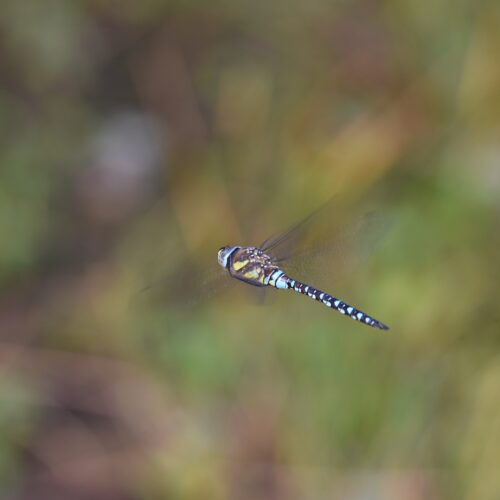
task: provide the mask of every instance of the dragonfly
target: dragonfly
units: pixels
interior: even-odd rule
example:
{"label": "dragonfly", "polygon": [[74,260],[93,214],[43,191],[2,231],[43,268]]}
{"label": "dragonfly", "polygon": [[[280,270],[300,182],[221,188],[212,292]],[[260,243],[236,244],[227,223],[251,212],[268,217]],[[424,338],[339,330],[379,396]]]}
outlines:
{"label": "dragonfly", "polygon": [[218,251],[218,264],[227,271],[231,277],[256,287],[273,287],[279,290],[291,290],[306,296],[358,322],[380,330],[386,330],[390,328],[378,320],[346,302],[315,287],[293,278],[286,273],[280,265],[285,259],[274,256],[271,252],[304,226],[313,214],[297,224],[280,236],[267,240],[257,247],[235,245],[221,247]]}

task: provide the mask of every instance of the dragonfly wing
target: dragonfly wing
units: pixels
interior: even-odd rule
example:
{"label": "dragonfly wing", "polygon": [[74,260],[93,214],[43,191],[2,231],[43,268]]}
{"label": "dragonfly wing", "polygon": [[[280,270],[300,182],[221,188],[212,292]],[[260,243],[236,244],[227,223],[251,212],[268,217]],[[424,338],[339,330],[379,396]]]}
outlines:
{"label": "dragonfly wing", "polygon": [[283,253],[285,248],[291,248],[299,242],[304,236],[314,221],[330,202],[329,202],[316,210],[305,218],[293,225],[283,232],[264,241],[259,247],[265,252],[269,254]]}
{"label": "dragonfly wing", "polygon": [[278,262],[290,259],[293,256],[303,253],[310,248],[314,239],[313,235],[321,227],[327,227],[331,228],[330,220],[337,214],[341,212],[341,203],[337,196],[334,196],[306,217],[288,228],[284,231],[264,241],[259,247]]}
{"label": "dragonfly wing", "polygon": [[160,300],[167,304],[190,308],[195,307],[218,292],[232,285],[235,282],[229,277],[225,271],[218,266],[200,272],[188,266],[166,277],[161,278],[146,287],[142,290],[148,297],[152,297],[152,300]]}
{"label": "dragonfly wing", "polygon": [[335,226],[331,224],[329,230],[324,228],[316,236],[308,239],[306,248],[301,248],[294,251],[287,249],[288,255],[282,253],[281,242],[272,249],[273,256],[283,267],[285,271],[300,278],[318,281],[318,279],[330,282],[334,279],[338,279],[352,272],[363,264],[375,251],[386,235],[391,225],[392,216],[388,213],[376,212],[370,212],[360,216],[344,219],[342,224]]}

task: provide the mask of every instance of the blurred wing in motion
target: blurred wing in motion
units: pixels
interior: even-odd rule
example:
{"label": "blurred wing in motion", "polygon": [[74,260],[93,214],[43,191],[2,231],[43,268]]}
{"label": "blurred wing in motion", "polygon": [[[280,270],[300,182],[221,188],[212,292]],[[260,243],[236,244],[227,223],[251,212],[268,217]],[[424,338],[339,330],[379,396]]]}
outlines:
{"label": "blurred wing in motion", "polygon": [[199,270],[194,266],[183,265],[181,269],[146,286],[141,291],[159,301],[182,308],[192,308],[197,306],[218,292],[232,285],[234,280],[229,279],[226,272],[217,265],[211,265]]}
{"label": "blurred wing in motion", "polygon": [[[375,251],[388,232],[392,224],[392,215],[384,211],[376,212],[372,211],[361,215],[347,215],[337,210],[331,201],[310,215],[281,234],[266,241],[263,249],[281,266],[288,272],[300,278],[318,281],[330,282],[352,272],[364,263]],[[340,218],[340,223],[336,222]]]}

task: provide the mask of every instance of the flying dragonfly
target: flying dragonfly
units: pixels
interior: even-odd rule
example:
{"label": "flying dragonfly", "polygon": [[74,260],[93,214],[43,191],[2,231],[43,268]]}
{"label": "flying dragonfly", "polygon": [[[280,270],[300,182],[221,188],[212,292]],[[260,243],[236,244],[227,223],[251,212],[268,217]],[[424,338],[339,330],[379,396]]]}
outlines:
{"label": "flying dragonfly", "polygon": [[282,269],[280,263],[286,259],[275,257],[271,252],[305,227],[314,214],[308,217],[294,226],[283,234],[273,239],[267,240],[258,247],[250,247],[237,245],[231,246],[224,246],[218,250],[218,263],[234,278],[256,287],[272,287],[282,290],[293,290],[336,310],[340,313],[371,327],[383,330],[389,330],[388,326],[357,308],[325,292],[291,277]]}

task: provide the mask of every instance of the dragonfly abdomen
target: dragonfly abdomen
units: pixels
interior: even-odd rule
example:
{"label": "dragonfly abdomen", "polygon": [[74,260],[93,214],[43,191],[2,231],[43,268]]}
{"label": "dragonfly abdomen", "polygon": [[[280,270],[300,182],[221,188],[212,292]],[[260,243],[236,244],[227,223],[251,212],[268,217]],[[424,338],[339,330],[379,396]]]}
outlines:
{"label": "dragonfly abdomen", "polygon": [[305,295],[314,300],[321,302],[328,307],[336,310],[342,314],[346,315],[355,320],[373,327],[384,330],[388,330],[389,328],[377,320],[356,308],[329,294],[285,275],[281,270],[274,281],[268,284],[280,289],[291,289],[298,293]]}

